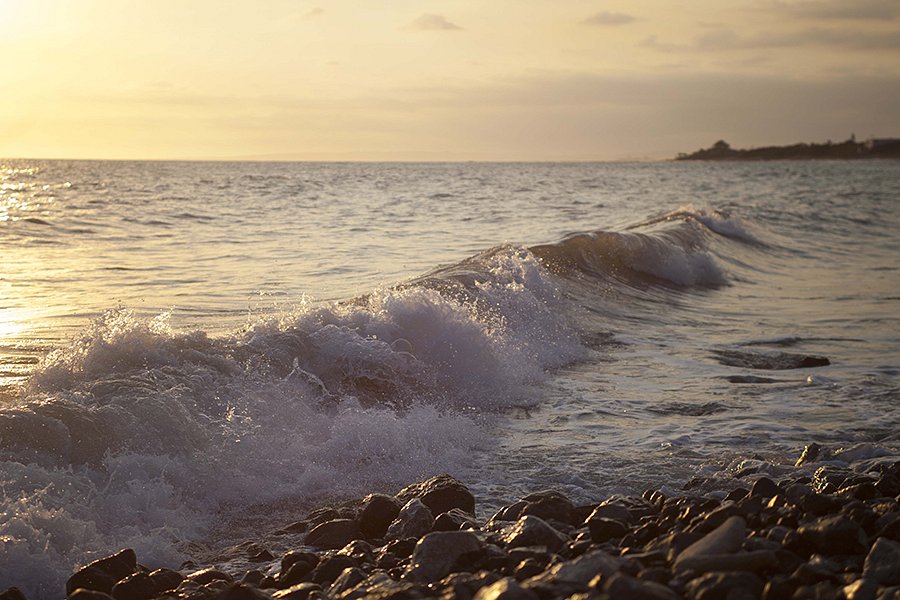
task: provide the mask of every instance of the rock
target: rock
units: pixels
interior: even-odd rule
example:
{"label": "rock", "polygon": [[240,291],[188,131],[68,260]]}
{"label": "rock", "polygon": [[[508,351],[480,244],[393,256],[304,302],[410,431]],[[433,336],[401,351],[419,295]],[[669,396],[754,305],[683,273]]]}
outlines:
{"label": "rock", "polygon": [[314,583],[305,582],[307,583],[301,583],[279,591],[275,592],[272,597],[279,600],[304,600],[310,596],[314,592],[321,591],[321,586]]}
{"label": "rock", "polygon": [[67,600],[112,600],[112,596],[103,592],[93,590],[89,590],[85,588],[78,588],[68,595]]}
{"label": "rock", "polygon": [[433,531],[456,531],[462,529],[467,529],[471,527],[475,527],[476,524],[471,515],[460,509],[454,508],[437,516],[433,525]]}
{"label": "rock", "polygon": [[359,528],[356,522],[350,519],[335,519],[316,526],[305,536],[304,543],[313,547],[329,549],[338,549],[345,546],[360,535]]}
{"label": "rock", "polygon": [[816,460],[822,448],[818,443],[811,443],[805,447],[800,456],[795,463],[795,467],[799,467],[806,463],[813,462]]}
{"label": "rock", "polygon": [[22,592],[16,587],[10,587],[3,591],[0,595],[0,600],[26,600],[26,598]]}
{"label": "rock", "polygon": [[690,560],[705,555],[718,555],[735,553],[740,549],[746,536],[746,523],[742,517],[734,516],[728,518],[724,523],[689,546],[678,555],[673,566],[676,570],[690,568]]}
{"label": "rock", "polygon": [[447,474],[443,474],[438,476],[402,489],[395,497],[403,503],[407,503],[414,498],[420,499],[424,505],[428,507],[434,516],[455,508],[459,508],[464,511],[473,515],[475,514],[475,500],[473,495],[461,482]]}
{"label": "rock", "polygon": [[431,531],[434,523],[433,513],[419,498],[413,498],[406,503],[400,511],[397,517],[390,525],[386,535],[387,539],[395,540],[407,538],[419,538]]}
{"label": "rock", "polygon": [[162,568],[152,571],[149,575],[151,579],[160,591],[163,592],[175,589],[185,577],[178,572],[167,568]]}
{"label": "rock", "polygon": [[79,588],[103,592],[109,594],[116,583],[137,570],[137,564],[135,552],[131,549],[124,549],[115,554],[90,563],[72,575],[66,583],[66,593],[70,594]]}
{"label": "rock", "polygon": [[802,526],[797,530],[802,539],[808,542],[819,552],[826,555],[847,554],[857,554],[867,552],[867,538],[861,527],[851,520],[841,515],[827,517],[822,517],[811,523]]}
{"label": "rock", "polygon": [[389,525],[398,515],[401,507],[398,501],[392,497],[380,494],[372,494],[365,497],[363,501],[363,506],[358,519],[360,532],[364,538],[369,539],[379,538],[384,536]]}
{"label": "rock", "polygon": [[538,600],[539,598],[537,594],[520,586],[514,578],[508,577],[480,589],[475,595],[473,600]]}
{"label": "rock", "polygon": [[363,540],[353,540],[348,544],[337,552],[338,555],[348,556],[355,559],[360,562],[372,562],[374,559],[374,549],[371,544]]}
{"label": "rock", "polygon": [[336,580],[345,569],[356,566],[356,561],[348,556],[334,555],[336,556],[324,559],[316,568],[312,573],[311,578],[312,582],[317,584],[330,583]]}
{"label": "rock", "polygon": [[604,589],[610,598],[618,598],[632,600],[680,600],[681,596],[665,586],[651,581],[640,580],[622,573],[616,573],[604,584]]}
{"label": "rock", "polygon": [[627,525],[634,522],[634,518],[630,511],[624,506],[617,504],[610,503],[608,504],[602,504],[596,507],[590,515],[587,520],[588,521],[595,518],[610,519],[618,521]]}
{"label": "rock", "polygon": [[610,577],[622,568],[622,560],[599,550],[595,550],[582,555],[572,560],[561,562],[548,569],[541,579],[555,583],[566,583],[582,585],[587,585],[599,574],[606,578]]}
{"label": "rock", "polygon": [[554,552],[560,549],[568,540],[566,536],[552,527],[539,517],[532,515],[525,515],[501,535],[501,539],[510,547],[533,546],[543,546]]}
{"label": "rock", "polygon": [[614,539],[618,539],[630,532],[628,526],[621,522],[613,519],[605,518],[592,517],[586,521],[591,535],[591,539],[596,543],[602,543]]}
{"label": "rock", "polygon": [[541,492],[533,493],[521,499],[527,503],[519,516],[529,515],[533,515],[546,520],[552,519],[561,523],[567,523],[572,524],[572,516],[574,509],[574,505],[569,499],[559,492],[552,490],[539,491]]}
{"label": "rock", "polygon": [[317,554],[311,552],[301,551],[289,551],[281,558],[281,572],[285,573],[296,563],[301,562],[309,565],[308,571],[311,571],[319,562],[319,558]]}
{"label": "rock", "polygon": [[679,562],[677,569],[685,571],[694,571],[699,573],[732,571],[737,572],[757,572],[776,568],[779,564],[776,553],[770,550],[758,550],[749,552],[739,552],[731,554],[703,554],[688,558]]}
{"label": "rock", "polygon": [[184,581],[192,582],[202,586],[215,581],[223,581],[229,583],[233,582],[233,578],[229,574],[217,569],[211,567],[196,571],[186,576]]}
{"label": "rock", "polygon": [[771,498],[783,493],[782,491],[774,481],[766,477],[763,477],[755,481],[750,491],[750,496],[752,497]]}
{"label": "rock", "polygon": [[410,580],[425,583],[437,581],[446,576],[460,557],[466,554],[478,552],[483,546],[475,534],[465,531],[445,531],[429,533],[419,540],[414,549],[405,577]]}
{"label": "rock", "polygon": [[327,591],[328,597],[336,597],[344,592],[353,588],[366,579],[365,573],[357,567],[347,567],[337,577]]}
{"label": "rock", "polygon": [[271,600],[271,596],[254,586],[241,583],[232,583],[215,597],[215,600]]}
{"label": "rock", "polygon": [[876,600],[877,594],[879,588],[878,583],[870,579],[864,577],[853,582],[843,588],[842,592],[846,600]]}
{"label": "rock", "polygon": [[878,538],[873,545],[866,558],[863,571],[863,576],[885,586],[900,585],[900,543],[884,538]]}
{"label": "rock", "polygon": [[119,581],[113,588],[111,592],[112,597],[116,600],[149,600],[164,590],[159,588],[159,583],[152,578],[148,573],[138,572],[127,576]]}
{"label": "rock", "polygon": [[693,600],[757,600],[762,594],[765,585],[760,578],[750,573],[709,573],[691,580],[686,586],[687,596]]}

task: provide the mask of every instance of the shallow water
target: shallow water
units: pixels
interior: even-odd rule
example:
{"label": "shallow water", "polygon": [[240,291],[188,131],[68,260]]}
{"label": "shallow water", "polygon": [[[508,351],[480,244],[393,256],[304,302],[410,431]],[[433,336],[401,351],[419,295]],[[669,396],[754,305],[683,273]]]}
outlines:
{"label": "shallow water", "polygon": [[465,480],[482,502],[481,512],[524,492],[553,486],[583,500],[660,485],[677,486],[698,474],[713,474],[754,456],[788,464],[812,440],[835,447],[867,442],[878,452],[897,452],[900,441],[900,210],[900,163],[893,161],[738,163],[567,164],[352,164],[4,161],[0,170],[0,487],[0,585],[20,585],[32,597],[53,597],[75,565],[127,544],[147,563],[174,565],[208,547],[283,524],[317,502],[387,489],[445,470]]}

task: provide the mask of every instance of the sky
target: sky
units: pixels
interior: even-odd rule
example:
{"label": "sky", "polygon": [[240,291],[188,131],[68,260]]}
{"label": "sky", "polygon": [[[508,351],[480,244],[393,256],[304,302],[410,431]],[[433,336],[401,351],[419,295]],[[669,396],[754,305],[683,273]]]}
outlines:
{"label": "sky", "polygon": [[0,158],[347,160],[623,160],[668,158],[725,140],[738,148],[871,137],[900,137],[900,0],[645,0],[641,2],[561,0],[0,0]]}

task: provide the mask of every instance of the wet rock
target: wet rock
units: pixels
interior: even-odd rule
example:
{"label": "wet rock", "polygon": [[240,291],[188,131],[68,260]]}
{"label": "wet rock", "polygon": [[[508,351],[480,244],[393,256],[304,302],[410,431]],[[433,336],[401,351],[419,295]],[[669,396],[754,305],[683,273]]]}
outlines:
{"label": "wet rock", "polygon": [[782,491],[774,481],[766,477],[763,477],[755,481],[750,491],[750,497],[771,498],[783,493]]}
{"label": "wet rock", "polygon": [[539,517],[532,515],[524,515],[516,523],[501,535],[501,539],[510,547],[533,546],[543,546],[554,552],[560,549],[568,540],[566,536],[555,529]]}
{"label": "wet rock", "polygon": [[397,517],[389,526],[386,535],[387,539],[395,540],[407,538],[419,538],[431,531],[434,523],[433,513],[419,498],[413,498],[406,503],[399,512]]}
{"label": "wet rock", "polygon": [[215,597],[215,600],[271,600],[271,596],[254,586],[243,583],[233,583]]}
{"label": "wet rock", "polygon": [[842,592],[846,600],[875,600],[879,588],[878,583],[870,579],[861,578],[843,587]]}
{"label": "wet rock", "polygon": [[419,540],[414,549],[405,577],[410,580],[424,583],[437,581],[446,576],[457,561],[465,554],[476,553],[482,548],[482,544],[474,533],[463,531],[445,531],[429,533]]}
{"label": "wet rock", "polygon": [[335,519],[316,526],[305,536],[304,543],[313,547],[329,549],[337,549],[345,546],[360,535],[358,526],[355,521],[348,519]]}
{"label": "wet rock", "polygon": [[78,588],[68,595],[68,600],[112,600],[112,596],[103,592],[93,590],[89,590],[85,588]]}
{"label": "wet rock", "polygon": [[348,556],[336,555],[325,559],[315,568],[310,577],[311,581],[317,584],[330,583],[336,580],[339,575],[347,568],[357,566],[355,560]]}
{"label": "wet rock", "polygon": [[859,525],[851,520],[841,515],[822,517],[811,523],[802,526],[797,530],[802,539],[808,542],[819,552],[826,555],[864,553],[867,549],[867,538],[865,533]]}
{"label": "wet rock", "polygon": [[719,363],[728,366],[766,370],[785,370],[826,366],[830,364],[829,358],[823,356],[807,355],[779,352],[754,352],[743,350],[722,349],[712,351]]}
{"label": "wet rock", "polygon": [[0,600],[26,600],[26,598],[22,592],[16,587],[9,587],[0,594]]}
{"label": "wet rock", "polygon": [[321,586],[313,583],[305,582],[307,583],[301,583],[276,592],[271,596],[278,600],[306,600],[312,593],[321,591]]}
{"label": "wet rock", "polygon": [[311,552],[301,551],[289,551],[282,557],[281,564],[281,572],[284,573],[288,571],[295,563],[299,563],[301,562],[309,565],[308,571],[311,571],[319,562],[319,558],[317,554]]}
{"label": "wet rock", "polygon": [[532,591],[525,589],[513,578],[507,577],[481,589],[474,595],[474,600],[539,600],[539,596]]}
{"label": "wet rock", "polygon": [[795,466],[799,467],[807,463],[816,461],[822,449],[820,445],[816,443],[811,443],[805,447],[800,456],[795,463]]}
{"label": "wet rock", "polygon": [[593,541],[597,543],[603,543],[612,539],[619,539],[626,535],[629,531],[628,526],[621,522],[613,519],[592,517],[587,522],[588,527]]}
{"label": "wet rock", "polygon": [[227,573],[211,567],[196,571],[186,576],[184,581],[191,582],[201,586],[216,581],[223,581],[229,583],[233,582],[233,578]]}
{"label": "wet rock", "polygon": [[620,573],[616,573],[604,584],[604,589],[610,598],[619,598],[633,600],[680,600],[681,596],[665,586],[651,581],[642,580]]}
{"label": "wet rock", "polygon": [[358,519],[360,532],[363,537],[367,539],[379,538],[384,536],[390,524],[399,514],[401,506],[399,502],[392,497],[381,494],[371,494],[364,498],[361,512]]}
{"label": "wet rock", "polygon": [[159,587],[159,583],[152,578],[148,573],[138,572],[127,576],[116,583],[111,592],[112,597],[118,600],[149,600],[164,590]]}
{"label": "wet rock", "polygon": [[627,525],[634,522],[635,520],[631,512],[625,507],[618,504],[609,503],[597,506],[589,516],[588,521],[595,518],[602,519],[610,519],[618,521]]}
{"label": "wet rock", "polygon": [[182,574],[173,570],[165,568],[163,568],[152,571],[149,575],[151,579],[160,591],[163,592],[175,589],[185,577]]}
{"label": "wet rock", "polygon": [[746,522],[742,517],[731,516],[724,523],[689,546],[677,556],[674,565],[675,569],[693,569],[691,562],[705,555],[719,555],[735,553],[740,549],[746,536]]}
{"label": "wet rock", "polygon": [[900,543],[884,538],[878,538],[870,550],[865,560],[863,576],[886,586],[896,585],[900,584]]}
{"label": "wet rock", "polygon": [[337,552],[337,554],[351,557],[360,562],[373,562],[375,553],[374,549],[371,544],[363,540],[353,540],[348,544]]}
{"label": "wet rock", "polygon": [[534,493],[521,499],[527,503],[519,516],[529,515],[533,515],[541,518],[545,520],[553,520],[563,523],[568,523],[572,524],[572,517],[574,510],[574,505],[565,495],[553,490],[547,490]]}
{"label": "wet rock", "polygon": [[130,549],[124,549],[117,553],[90,563],[72,575],[66,583],[66,593],[70,594],[79,588],[104,592],[109,594],[118,581],[133,573],[137,570],[137,562],[134,550]]}
{"label": "wet rock", "polygon": [[396,494],[396,498],[403,503],[407,503],[414,498],[420,499],[424,505],[428,507],[433,515],[437,515],[455,508],[459,508],[468,513],[475,515],[475,498],[462,482],[447,474],[443,474],[416,484],[406,487]]}
{"label": "wet rock", "polygon": [[337,577],[327,591],[328,597],[336,597],[344,592],[353,588],[365,580],[366,576],[364,572],[358,568],[354,567],[347,567]]}
{"label": "wet rock", "polygon": [[688,582],[686,589],[688,597],[694,600],[756,600],[763,594],[764,582],[757,576],[750,573],[740,572],[742,573],[709,573]]}
{"label": "wet rock", "polygon": [[596,550],[582,555],[572,560],[561,562],[550,568],[540,579],[557,584],[562,583],[588,585],[598,574],[606,578],[610,577],[622,568],[623,561],[600,550]]}
{"label": "wet rock", "polygon": [[475,527],[476,524],[471,515],[460,509],[455,509],[442,513],[436,517],[433,526],[433,531],[456,531],[462,529],[467,529],[471,527]]}

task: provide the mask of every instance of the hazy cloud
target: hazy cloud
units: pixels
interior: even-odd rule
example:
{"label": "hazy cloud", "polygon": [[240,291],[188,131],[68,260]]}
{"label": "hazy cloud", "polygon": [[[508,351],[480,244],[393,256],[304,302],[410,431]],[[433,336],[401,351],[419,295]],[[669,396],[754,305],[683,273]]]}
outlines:
{"label": "hazy cloud", "polygon": [[448,31],[453,30],[461,30],[461,27],[449,21],[443,16],[434,14],[426,13],[413,20],[406,28],[412,30],[417,30],[421,31],[430,30]]}
{"label": "hazy cloud", "polygon": [[789,4],[781,2],[780,5],[789,12],[794,15],[808,18],[842,20],[890,20],[900,17],[900,2],[893,0],[815,0]]}
{"label": "hazy cloud", "polygon": [[307,12],[302,16],[305,18],[314,18],[322,15],[326,12],[321,7],[315,7]]}
{"label": "hazy cloud", "polygon": [[662,42],[655,36],[650,36],[641,42],[641,46],[667,52],[674,51],[699,51],[703,52],[737,50],[753,50],[787,48],[810,46],[823,46],[835,48],[863,50],[900,50],[900,31],[874,32],[857,30],[813,28],[786,32],[772,32],[743,36],[730,29],[723,28],[697,35],[691,44],[675,44]]}
{"label": "hazy cloud", "polygon": [[584,20],[583,23],[587,25],[598,26],[618,26],[628,24],[638,20],[634,16],[623,13],[603,11],[595,14]]}

